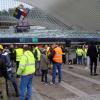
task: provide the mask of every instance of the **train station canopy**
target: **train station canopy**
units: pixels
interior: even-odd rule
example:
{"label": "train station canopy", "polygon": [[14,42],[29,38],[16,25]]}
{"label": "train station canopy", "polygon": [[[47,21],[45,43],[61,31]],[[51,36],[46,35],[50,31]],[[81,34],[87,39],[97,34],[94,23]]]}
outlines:
{"label": "train station canopy", "polygon": [[30,8],[32,7],[30,6],[35,7],[40,9],[49,14],[60,21],[61,22],[65,25],[68,26],[72,27],[74,29],[79,29],[89,31],[100,31],[100,0],[0,0],[0,8],[2,8],[3,10],[4,6],[7,10],[9,6],[9,3],[11,8],[13,4],[18,5],[19,3],[17,2],[24,2],[24,5],[27,6],[27,4],[32,5],[27,7],[31,7]]}
{"label": "train station canopy", "polygon": [[[3,42],[5,38],[20,38],[23,40],[22,38],[33,38],[38,39],[45,38],[50,38],[51,40],[54,38],[59,38],[63,39],[61,41],[65,39],[63,38],[70,39],[80,39],[85,38],[95,40],[93,39],[100,41],[100,1],[98,0],[0,0],[0,28],[2,25],[2,23],[10,23],[7,25],[15,25],[18,21],[13,16],[14,11],[17,6],[21,4],[23,4],[25,7],[30,9],[30,12],[27,18],[31,28],[29,32],[24,33],[15,33],[14,31],[14,27],[11,26],[9,29],[0,29],[0,37],[1,39],[2,37],[1,42],[3,38]],[[26,39],[25,41],[27,42]]]}
{"label": "train station canopy", "polygon": [[26,2],[26,3],[39,8],[50,14],[55,17],[59,20],[65,24],[70,26],[74,28],[80,28],[81,30],[96,31],[100,31],[100,0],[21,0],[22,2]]}

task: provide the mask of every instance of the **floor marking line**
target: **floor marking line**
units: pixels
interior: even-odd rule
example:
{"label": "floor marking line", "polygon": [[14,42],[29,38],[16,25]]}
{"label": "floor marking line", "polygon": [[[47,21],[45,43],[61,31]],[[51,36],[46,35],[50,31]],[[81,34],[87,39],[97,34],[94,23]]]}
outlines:
{"label": "floor marking line", "polygon": [[75,94],[80,97],[84,96],[85,97],[89,96],[88,95],[88,94],[72,86],[62,81],[61,84],[61,86]]}
{"label": "floor marking line", "polygon": [[[77,95],[79,97],[83,97],[81,96],[87,97],[88,95],[88,94],[72,86],[68,84],[63,81],[60,83],[61,86],[67,90],[68,90],[73,93]],[[49,75],[48,74],[48,78],[52,79],[53,78]]]}
{"label": "floor marking line", "polygon": [[89,67],[81,68],[81,65],[80,67],[78,66],[70,65],[71,67],[76,68],[82,70],[89,72],[90,68],[89,70]]}
{"label": "floor marking line", "polygon": [[37,90],[33,87],[32,88],[32,93],[33,91],[32,100],[44,100]]}
{"label": "floor marking line", "polygon": [[87,77],[79,74],[77,74],[73,72],[62,69],[63,72],[67,73],[72,75],[83,79],[96,84],[100,85],[100,81]]}

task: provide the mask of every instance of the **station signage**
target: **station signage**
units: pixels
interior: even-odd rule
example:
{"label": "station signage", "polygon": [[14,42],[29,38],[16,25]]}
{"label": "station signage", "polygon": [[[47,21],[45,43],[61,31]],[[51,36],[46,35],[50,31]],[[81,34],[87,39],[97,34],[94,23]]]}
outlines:
{"label": "station signage", "polygon": [[100,38],[94,38],[96,39],[92,38],[40,38],[34,37],[30,38],[26,37],[28,38],[21,37],[17,38],[19,37],[15,38],[14,37],[12,38],[6,37],[8,38],[0,38],[0,43],[36,43],[49,42],[65,42],[67,44],[71,42],[69,41],[74,42],[87,42],[91,41],[98,42],[100,43]]}
{"label": "station signage", "polygon": [[19,42],[22,43],[31,43],[32,41],[32,39],[30,38],[19,38]]}
{"label": "station signage", "polygon": [[0,43],[38,43],[38,38],[0,38]]}
{"label": "station signage", "polygon": [[32,38],[32,43],[38,43],[38,38]]}

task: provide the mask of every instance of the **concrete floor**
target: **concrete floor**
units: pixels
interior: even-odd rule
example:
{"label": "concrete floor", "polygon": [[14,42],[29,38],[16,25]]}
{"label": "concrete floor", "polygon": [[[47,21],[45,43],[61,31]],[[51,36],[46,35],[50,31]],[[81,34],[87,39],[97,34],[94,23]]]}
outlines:
{"label": "concrete floor", "polygon": [[[100,64],[98,65],[98,69],[97,71],[98,75],[96,76],[92,76],[89,74],[89,70],[85,67],[87,66],[77,65],[69,65],[65,64],[67,65],[63,65],[62,73],[63,77],[63,81],[59,84],[56,85],[48,84],[41,83],[41,77],[39,76],[35,76],[33,80],[33,93],[32,100],[100,100]],[[13,88],[11,86],[10,90],[10,95],[11,94],[8,100],[18,100],[18,98],[15,98],[14,93],[12,92],[11,91],[13,91]],[[51,75],[48,75],[48,80],[51,81]],[[74,68],[71,68],[72,67]]]}

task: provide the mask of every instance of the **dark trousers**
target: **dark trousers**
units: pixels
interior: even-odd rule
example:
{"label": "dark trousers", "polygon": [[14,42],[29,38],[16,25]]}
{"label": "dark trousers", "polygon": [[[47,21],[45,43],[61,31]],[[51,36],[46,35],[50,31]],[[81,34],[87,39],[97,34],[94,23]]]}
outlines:
{"label": "dark trousers", "polygon": [[66,62],[66,55],[63,55],[62,58],[64,65]]}
{"label": "dark trousers", "polygon": [[82,56],[77,56],[77,60],[78,64],[82,64]]}
{"label": "dark trousers", "polygon": [[8,80],[10,80],[15,90],[16,96],[20,95],[19,94],[18,88],[16,82],[15,78],[12,72],[8,72],[8,75],[6,79],[6,85],[7,95],[9,95],[8,84]]}
{"label": "dark trousers", "polygon": [[19,66],[19,61],[16,61],[16,72]]}
{"label": "dark trousers", "polygon": [[[95,75],[97,68],[97,58],[90,58],[90,73],[93,74],[94,73]],[[94,69],[93,67],[94,64]]]}
{"label": "dark trousers", "polygon": [[40,76],[41,74],[41,70],[40,61],[37,61],[35,62],[36,66],[35,64],[36,68],[35,75],[39,76],[38,75]]}
{"label": "dark trousers", "polygon": [[[19,65],[19,61],[16,61],[16,72],[17,72]],[[20,76],[18,75],[15,77],[20,78]]]}
{"label": "dark trousers", "polygon": [[41,80],[43,82],[47,82],[47,76],[48,70],[40,70],[42,71],[42,75]]}

